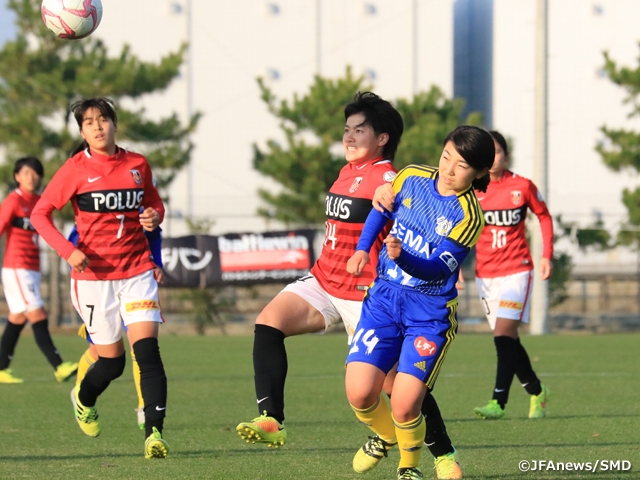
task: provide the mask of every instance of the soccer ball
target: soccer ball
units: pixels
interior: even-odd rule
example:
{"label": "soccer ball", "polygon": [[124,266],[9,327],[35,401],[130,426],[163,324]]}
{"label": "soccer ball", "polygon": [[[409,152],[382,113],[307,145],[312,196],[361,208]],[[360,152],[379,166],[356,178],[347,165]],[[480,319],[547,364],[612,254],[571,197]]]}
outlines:
{"label": "soccer ball", "polygon": [[91,34],[98,26],[102,17],[102,5],[101,0],[43,0],[41,6],[41,13],[43,21],[47,28],[57,36],[62,39],[81,39]]}

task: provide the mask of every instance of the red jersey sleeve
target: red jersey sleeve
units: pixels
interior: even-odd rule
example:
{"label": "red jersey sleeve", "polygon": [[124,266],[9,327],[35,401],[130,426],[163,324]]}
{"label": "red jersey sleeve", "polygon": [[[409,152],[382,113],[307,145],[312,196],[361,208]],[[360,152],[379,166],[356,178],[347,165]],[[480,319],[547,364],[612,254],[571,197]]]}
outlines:
{"label": "red jersey sleeve", "polygon": [[149,171],[149,175],[145,175],[145,180],[144,207],[146,208],[150,207],[158,211],[160,217],[159,220],[160,224],[164,220],[165,208],[161,198],[158,192],[153,175],[150,168],[147,163],[147,167]]}
{"label": "red jersey sleeve", "polygon": [[2,203],[0,207],[0,235],[6,232],[7,228],[11,223],[15,214],[17,199],[15,195],[9,194]]}
{"label": "red jersey sleeve", "polygon": [[540,224],[543,246],[542,258],[548,259],[552,259],[553,255],[553,221],[546,204],[541,194],[533,182],[529,181],[529,188],[527,192],[529,209],[537,216]]}

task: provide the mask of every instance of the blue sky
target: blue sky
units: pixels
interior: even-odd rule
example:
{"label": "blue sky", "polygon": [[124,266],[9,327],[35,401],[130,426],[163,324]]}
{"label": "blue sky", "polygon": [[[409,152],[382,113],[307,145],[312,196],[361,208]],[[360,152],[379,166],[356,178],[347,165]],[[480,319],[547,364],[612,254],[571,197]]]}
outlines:
{"label": "blue sky", "polygon": [[0,46],[3,45],[6,40],[13,38],[15,34],[14,17],[13,12],[8,10],[7,5],[7,0],[0,0]]}

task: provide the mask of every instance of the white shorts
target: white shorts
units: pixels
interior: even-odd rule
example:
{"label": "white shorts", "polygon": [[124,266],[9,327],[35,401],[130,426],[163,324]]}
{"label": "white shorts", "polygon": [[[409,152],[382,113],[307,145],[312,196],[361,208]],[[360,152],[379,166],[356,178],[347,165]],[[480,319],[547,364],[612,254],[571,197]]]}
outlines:
{"label": "white shorts", "polygon": [[342,321],[348,336],[348,343],[349,345],[359,320],[362,307],[362,301],[344,300],[330,295],[322,288],[317,280],[313,275],[309,274],[286,286],[281,292],[288,292],[293,293],[304,299],[321,313],[325,320],[325,330],[319,333],[323,334],[329,326],[336,324]]}
{"label": "white shorts", "polygon": [[9,310],[13,314],[18,314],[35,310],[44,307],[40,292],[41,272],[24,269],[2,268],[2,282],[5,296]]}
{"label": "white shorts", "polygon": [[529,319],[530,305],[530,301],[533,285],[533,270],[506,276],[491,278],[476,278],[476,283],[481,301],[487,318],[492,329],[495,329],[496,321],[497,318],[504,318],[528,323]]}
{"label": "white shorts", "polygon": [[71,279],[71,298],[73,305],[82,318],[94,344],[101,345],[109,345],[115,343],[122,338],[124,331],[123,324],[127,326],[133,323],[146,321],[162,323],[163,319],[161,314],[158,296],[158,286],[153,274],[153,269],[131,278],[118,280],[77,280]]}

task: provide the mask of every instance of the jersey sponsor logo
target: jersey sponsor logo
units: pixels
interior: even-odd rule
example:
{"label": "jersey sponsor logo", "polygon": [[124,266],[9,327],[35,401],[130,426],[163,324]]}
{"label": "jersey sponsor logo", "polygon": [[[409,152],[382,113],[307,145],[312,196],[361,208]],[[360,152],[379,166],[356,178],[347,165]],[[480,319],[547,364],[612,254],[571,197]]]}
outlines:
{"label": "jersey sponsor logo", "polygon": [[488,210],[483,212],[486,225],[499,226],[512,226],[524,221],[527,206],[523,206],[519,208],[508,210]]}
{"label": "jersey sponsor logo", "polygon": [[388,183],[393,181],[393,180],[396,176],[397,175],[396,172],[390,171],[386,171],[383,176],[383,180]]}
{"label": "jersey sponsor logo", "polygon": [[122,190],[102,191],[97,191],[89,192],[77,195],[77,200],[78,208],[82,211],[88,212],[105,213],[115,211],[121,211],[125,212],[138,211],[142,203],[144,194],[144,190],[140,189],[120,189]]}
{"label": "jersey sponsor logo", "polygon": [[135,169],[131,169],[130,172],[132,176],[134,181],[137,185],[141,185],[142,183],[142,177],[139,171]]}
{"label": "jersey sponsor logo", "polygon": [[523,307],[523,303],[521,302],[506,300],[500,300],[499,304],[499,308],[504,308],[508,309],[521,310]]}
{"label": "jersey sponsor logo", "polygon": [[350,188],[349,189],[349,193],[354,193],[358,188],[362,182],[363,178],[364,177],[356,177],[353,182]]}
{"label": "jersey sponsor logo", "polygon": [[419,361],[421,362],[414,363],[414,367],[415,367],[422,371],[426,373],[426,362],[424,361]]}
{"label": "jersey sponsor logo", "polygon": [[511,191],[511,200],[514,205],[518,205],[520,204],[522,199],[522,195],[521,191],[517,190],[519,191]]}
{"label": "jersey sponsor logo", "polygon": [[138,300],[140,301],[129,302],[125,304],[125,309],[127,313],[131,312],[143,310],[159,310],[159,306],[157,301],[151,300]]}
{"label": "jersey sponsor logo", "polygon": [[389,234],[396,237],[409,247],[421,254],[425,254],[427,258],[430,256],[430,245],[422,236],[422,235],[407,228],[396,219],[392,228]]}
{"label": "jersey sponsor logo", "polygon": [[13,227],[15,227],[24,230],[35,231],[35,230],[31,224],[30,219],[29,217],[14,217],[14,218],[11,223]]}
{"label": "jersey sponsor logo", "polygon": [[432,356],[436,353],[437,349],[435,342],[429,341],[425,337],[421,336],[414,341],[414,346],[419,354],[424,357],[427,356]]}
{"label": "jersey sponsor logo", "polygon": [[364,223],[371,209],[371,200],[363,198],[353,198],[332,193],[328,193],[325,200],[325,214],[329,220],[336,220],[348,223]]}
{"label": "jersey sponsor logo", "polygon": [[458,263],[456,259],[450,252],[446,251],[439,255],[439,257],[447,266],[450,270],[452,272],[454,272],[458,267]]}
{"label": "jersey sponsor logo", "polygon": [[453,222],[442,216],[437,218],[435,231],[438,235],[442,236],[446,236],[452,228]]}

